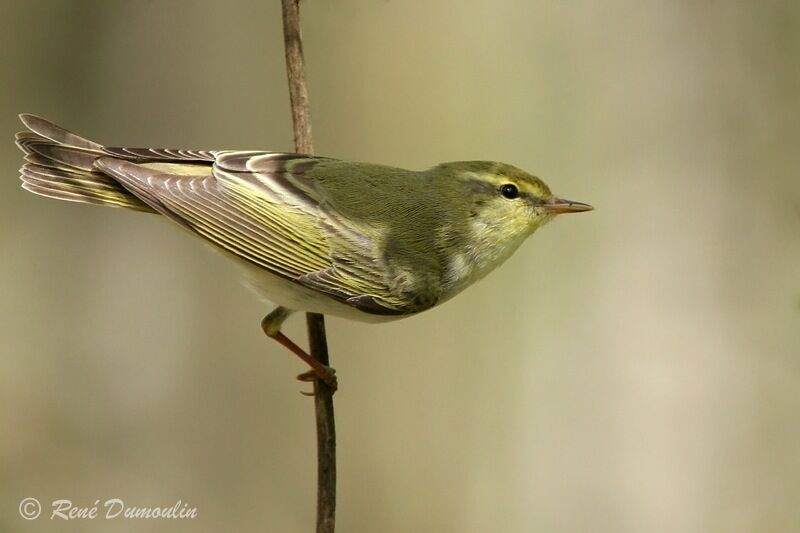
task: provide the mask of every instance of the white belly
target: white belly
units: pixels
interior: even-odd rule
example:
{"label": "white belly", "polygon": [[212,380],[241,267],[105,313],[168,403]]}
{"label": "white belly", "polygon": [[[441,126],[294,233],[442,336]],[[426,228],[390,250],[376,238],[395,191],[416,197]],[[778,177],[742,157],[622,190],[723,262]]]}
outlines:
{"label": "white belly", "polygon": [[246,275],[245,284],[258,295],[272,303],[294,311],[312,312],[340,317],[358,321],[375,323],[386,322],[403,318],[410,315],[380,315],[367,313],[313,290],[269,272],[237,258],[237,263],[243,268]]}

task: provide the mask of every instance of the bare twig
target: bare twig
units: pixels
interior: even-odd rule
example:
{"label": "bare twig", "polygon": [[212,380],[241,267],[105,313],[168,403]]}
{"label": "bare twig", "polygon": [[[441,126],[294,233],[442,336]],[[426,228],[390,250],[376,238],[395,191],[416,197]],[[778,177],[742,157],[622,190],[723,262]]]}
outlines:
{"label": "bare twig", "polygon": [[[316,421],[318,465],[317,533],[333,533],[335,528],[335,513],[336,493],[335,422],[332,396],[333,390],[320,380],[315,380],[314,385],[315,393],[314,397]],[[298,153],[313,154],[313,149],[307,92],[299,15],[299,0],[282,0],[282,7],[285,51],[294,133],[295,149]],[[307,324],[310,348],[310,354],[323,364],[329,367],[329,361],[324,320],[324,316],[320,314],[307,313]]]}
{"label": "bare twig", "polygon": [[[333,390],[321,380],[315,380],[315,407],[317,438],[318,470],[317,519],[317,533],[333,533],[335,528],[336,484],[336,441],[333,397]],[[307,313],[307,321],[310,349],[310,353],[324,364],[329,366],[329,362],[324,320],[322,314]]]}
{"label": "bare twig", "polygon": [[282,4],[285,53],[290,95],[291,107],[294,130],[295,149],[298,153],[313,154],[313,149],[309,111],[309,103],[305,73],[299,15],[299,0],[281,0]]}

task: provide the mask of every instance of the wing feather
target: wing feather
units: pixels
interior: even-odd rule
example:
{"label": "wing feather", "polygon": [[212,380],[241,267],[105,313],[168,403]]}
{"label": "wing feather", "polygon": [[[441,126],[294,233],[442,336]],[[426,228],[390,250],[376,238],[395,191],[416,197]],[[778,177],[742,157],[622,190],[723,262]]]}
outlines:
{"label": "wing feather", "polygon": [[[98,167],[109,174],[150,207],[166,215],[216,245],[264,269],[366,312],[380,314],[404,314],[411,311],[395,293],[394,281],[388,278],[375,234],[355,221],[345,219],[327,202],[324,189],[307,173],[323,159],[294,154],[259,152],[195,152],[200,155],[214,154],[213,174],[172,173],[157,165],[148,166],[112,157],[99,158]],[[145,153],[137,149],[115,149],[132,158]],[[152,150],[149,154],[167,154],[172,151]]]}
{"label": "wing feather", "polygon": [[103,152],[114,157],[128,160],[153,162],[162,161],[206,162],[210,163],[215,161],[214,151],[200,150],[170,149],[148,148],[114,147],[104,147]]}

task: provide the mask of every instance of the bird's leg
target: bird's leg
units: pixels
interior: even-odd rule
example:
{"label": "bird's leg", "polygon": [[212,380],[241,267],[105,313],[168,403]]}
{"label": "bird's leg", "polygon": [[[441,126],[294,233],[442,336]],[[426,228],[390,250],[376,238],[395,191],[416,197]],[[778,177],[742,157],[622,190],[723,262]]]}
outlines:
{"label": "bird's leg", "polygon": [[264,318],[261,323],[262,328],[266,335],[274,339],[291,351],[311,367],[311,370],[297,376],[298,380],[309,382],[319,379],[325,383],[335,392],[337,389],[337,380],[334,369],[323,364],[307,353],[280,331],[283,323],[289,316],[293,312],[283,306],[277,307]]}

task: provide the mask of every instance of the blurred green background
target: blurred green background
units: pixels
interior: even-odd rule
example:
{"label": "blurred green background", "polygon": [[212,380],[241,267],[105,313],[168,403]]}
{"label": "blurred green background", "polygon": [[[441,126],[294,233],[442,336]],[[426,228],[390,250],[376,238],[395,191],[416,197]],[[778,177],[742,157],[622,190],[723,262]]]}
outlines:
{"label": "blurred green background", "polygon": [[[328,319],[329,339],[342,390],[336,395],[340,484],[338,532],[791,532],[800,529],[800,8],[798,2],[674,1],[310,0],[303,3],[303,23],[316,149],[322,155],[420,168],[458,159],[500,159],[539,174],[561,195],[596,205],[591,214],[564,217],[540,231],[500,270],[453,301],[417,317],[380,327]],[[240,286],[236,267],[158,217],[38,198],[18,188],[17,112],[38,113],[99,142],[114,145],[289,150],[291,140],[278,1],[3,1],[0,7],[0,166],[0,481],[0,532],[313,531],[316,468],[312,401],[298,394],[301,363],[261,335],[259,320],[270,308]],[[30,495],[48,503],[62,497],[88,507],[97,499],[122,498],[130,505],[165,506],[181,500],[199,508],[195,521],[23,521],[16,512],[20,500]],[[304,338],[303,319],[289,322],[289,336]]]}

